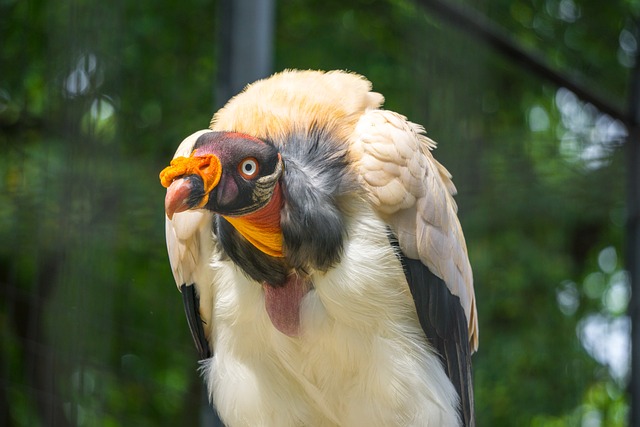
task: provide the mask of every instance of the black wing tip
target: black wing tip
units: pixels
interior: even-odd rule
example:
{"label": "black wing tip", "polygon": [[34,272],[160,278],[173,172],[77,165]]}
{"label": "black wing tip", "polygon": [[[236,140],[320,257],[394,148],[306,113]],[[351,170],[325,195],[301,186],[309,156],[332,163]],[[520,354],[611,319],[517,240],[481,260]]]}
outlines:
{"label": "black wing tip", "polygon": [[468,427],[475,426],[475,418],[471,358],[471,348],[469,342],[466,315],[458,297],[452,294],[444,281],[433,273],[419,260],[406,257],[402,252],[394,235],[390,233],[390,242],[396,249],[412,294],[420,323],[428,340],[439,355],[448,376],[452,382],[458,394],[460,401],[460,417],[464,426]]}
{"label": "black wing tip", "polygon": [[204,332],[202,319],[199,314],[199,298],[196,292],[195,284],[183,284],[180,288],[182,296],[185,313],[190,331],[200,359],[206,359],[211,357],[212,353]]}

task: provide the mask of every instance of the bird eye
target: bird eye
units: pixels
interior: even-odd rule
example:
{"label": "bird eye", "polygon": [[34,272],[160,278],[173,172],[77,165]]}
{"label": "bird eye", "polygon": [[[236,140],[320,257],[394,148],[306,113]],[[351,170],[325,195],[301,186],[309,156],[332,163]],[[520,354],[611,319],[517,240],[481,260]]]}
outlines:
{"label": "bird eye", "polygon": [[239,173],[246,179],[251,179],[255,177],[259,170],[258,162],[255,158],[251,157],[245,159],[241,161],[238,167]]}

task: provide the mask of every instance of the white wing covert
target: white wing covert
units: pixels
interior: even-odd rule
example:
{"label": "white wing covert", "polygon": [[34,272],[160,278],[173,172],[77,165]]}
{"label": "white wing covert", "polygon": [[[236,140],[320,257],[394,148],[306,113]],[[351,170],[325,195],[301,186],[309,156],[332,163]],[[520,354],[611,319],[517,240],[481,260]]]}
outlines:
{"label": "white wing covert", "polygon": [[444,281],[452,294],[458,297],[467,317],[469,341],[472,352],[478,348],[478,327],[472,274],[465,241],[457,215],[457,206],[453,198],[456,191],[448,171],[432,156],[431,151],[435,146],[435,142],[425,136],[423,127],[408,121],[403,115],[383,110],[370,110],[360,118],[351,141],[351,149],[371,201],[381,217],[387,221],[397,238],[401,251],[409,258],[418,259],[436,275]]}

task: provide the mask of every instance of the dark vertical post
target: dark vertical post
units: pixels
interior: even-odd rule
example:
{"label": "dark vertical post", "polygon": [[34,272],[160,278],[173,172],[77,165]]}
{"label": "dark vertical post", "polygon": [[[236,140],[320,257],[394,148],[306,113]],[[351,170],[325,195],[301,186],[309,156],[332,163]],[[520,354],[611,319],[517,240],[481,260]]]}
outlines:
{"label": "dark vertical post", "polygon": [[[219,0],[217,15],[217,72],[215,92],[215,103],[216,109],[221,107],[233,96],[239,92],[248,84],[256,80],[269,76],[272,72],[275,4],[275,0]],[[203,409],[201,413],[201,426],[206,427],[221,427],[223,424],[209,403],[206,390],[203,393]]]}
{"label": "dark vertical post", "polygon": [[218,14],[218,51],[217,60],[218,72],[216,90],[216,107],[221,107],[230,98],[236,94],[248,84],[258,79],[269,76],[272,72],[274,19],[275,0],[220,0]]}
{"label": "dark vertical post", "polygon": [[630,318],[631,328],[631,366],[629,390],[630,414],[630,427],[640,427],[640,264],[640,125],[640,55],[637,55],[635,68],[631,77],[629,105],[629,134],[627,143],[628,157],[627,209],[628,213],[627,224],[627,247],[626,266],[628,270],[632,289],[628,313]]}

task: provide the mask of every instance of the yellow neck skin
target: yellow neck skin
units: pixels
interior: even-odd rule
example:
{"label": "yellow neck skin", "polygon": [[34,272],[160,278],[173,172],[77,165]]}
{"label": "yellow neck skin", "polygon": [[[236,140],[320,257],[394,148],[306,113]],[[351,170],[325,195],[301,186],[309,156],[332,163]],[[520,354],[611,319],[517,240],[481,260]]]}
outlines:
{"label": "yellow neck skin", "polygon": [[250,214],[238,217],[224,216],[224,218],[232,224],[237,231],[259,250],[268,255],[281,258],[284,257],[283,250],[283,242],[280,224],[280,214],[282,206],[281,191],[278,183],[274,189],[272,198],[267,205],[255,212]]}

